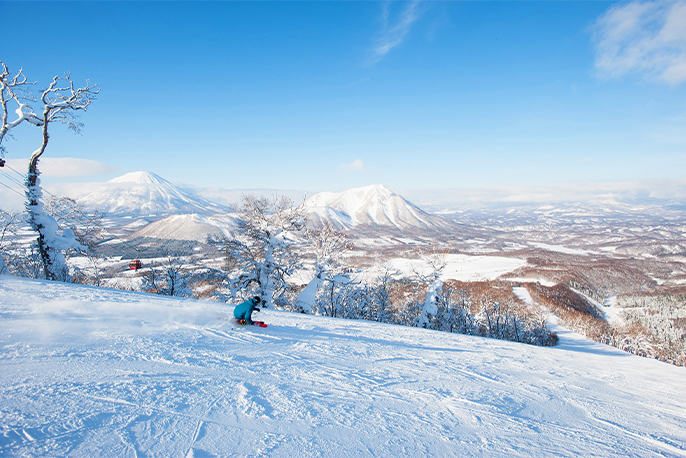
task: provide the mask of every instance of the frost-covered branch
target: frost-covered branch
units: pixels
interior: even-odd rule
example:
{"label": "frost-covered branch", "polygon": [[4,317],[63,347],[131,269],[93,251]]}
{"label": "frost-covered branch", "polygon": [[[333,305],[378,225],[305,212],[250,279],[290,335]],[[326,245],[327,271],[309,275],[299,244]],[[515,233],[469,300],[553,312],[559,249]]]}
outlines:
{"label": "frost-covered branch", "polygon": [[53,280],[64,280],[68,278],[65,261],[62,251],[71,248],[87,249],[76,240],[72,229],[65,229],[62,234],[58,234],[58,226],[54,218],[45,213],[41,200],[42,196],[42,190],[40,186],[38,163],[40,158],[46,150],[49,140],[49,127],[52,122],[57,122],[65,124],[72,130],[78,133],[82,125],[77,122],[76,112],[85,111],[95,98],[99,92],[96,85],[91,85],[87,79],[86,84],[83,88],[75,88],[69,73],[62,77],[55,76],[48,88],[43,90],[40,99],[43,105],[43,110],[40,125],[42,133],[42,140],[39,148],[31,155],[26,182],[27,209],[31,226],[39,235],[37,242],[43,264],[46,278]]}
{"label": "frost-covered branch", "polygon": [[227,263],[230,267],[232,280],[234,290],[240,290],[247,295],[258,295],[268,302],[265,307],[269,307],[283,295],[287,286],[286,279],[301,263],[291,250],[294,241],[291,235],[304,227],[304,214],[303,205],[295,207],[290,199],[276,196],[271,200],[250,195],[245,195],[240,209],[241,219],[238,232],[234,238],[225,240],[224,245]]}
{"label": "frost-covered branch", "polygon": [[[0,157],[3,157],[5,151],[2,142],[11,129],[16,127],[25,121],[35,125],[40,125],[41,121],[27,102],[31,100],[31,95],[28,89],[36,82],[29,82],[21,69],[13,76],[5,64],[0,62],[1,69],[0,76],[0,105],[2,109],[2,115],[0,127]],[[14,110],[16,117],[14,120],[10,121],[10,102],[14,102],[18,107]]]}
{"label": "frost-covered branch", "polygon": [[0,274],[5,273],[6,267],[4,258],[7,251],[8,244],[7,241],[10,235],[14,235],[16,232],[16,225],[18,218],[18,213],[8,213],[0,209],[0,223],[1,227],[0,234]]}
{"label": "frost-covered branch", "polygon": [[338,231],[330,225],[325,225],[323,228],[315,230],[308,230],[307,234],[307,238],[313,250],[315,256],[314,267],[315,272],[312,279],[300,293],[297,300],[296,305],[299,311],[306,313],[311,313],[317,293],[323,282],[327,280],[327,276],[337,267],[344,253],[352,249],[352,245],[344,234]]}
{"label": "frost-covered branch", "polygon": [[428,285],[428,288],[423,307],[422,313],[417,322],[417,326],[422,327],[427,327],[432,317],[438,313],[438,301],[439,294],[443,286],[443,282],[441,276],[443,270],[447,264],[447,251],[443,250],[438,250],[434,244],[430,252],[418,250],[421,259],[427,263],[430,268],[430,272],[428,276],[420,273],[415,268],[415,273],[422,282]]}
{"label": "frost-covered branch", "polygon": [[78,242],[90,250],[102,239],[103,235],[106,231],[102,224],[102,221],[105,215],[97,210],[91,213],[84,210],[82,206],[73,199],[66,197],[61,197],[51,196],[45,206],[45,210],[50,216],[54,218],[59,227],[72,229]]}
{"label": "frost-covered branch", "polygon": [[[35,185],[37,163],[47,147],[49,139],[48,127],[51,122],[59,122],[65,124],[74,132],[79,133],[82,126],[77,120],[76,112],[86,110],[96,98],[99,91],[96,85],[91,85],[87,79],[85,87],[75,89],[68,72],[64,78],[55,76],[48,88],[44,89],[40,98],[43,105],[43,111],[39,122],[42,128],[43,138],[41,145],[32,155],[30,159],[28,180],[31,187]],[[57,86],[61,80],[68,84]]]}
{"label": "frost-covered branch", "polygon": [[[80,88],[75,88],[74,84],[71,80],[70,74],[66,73],[64,78],[55,76],[49,87],[42,92],[41,98],[44,108],[42,121],[45,123],[57,121],[67,125],[68,128],[78,133],[83,125],[76,121],[76,112],[81,111],[86,111],[99,93],[96,85],[91,85],[88,79],[86,85]],[[60,81],[64,81],[65,85],[59,86]]]}

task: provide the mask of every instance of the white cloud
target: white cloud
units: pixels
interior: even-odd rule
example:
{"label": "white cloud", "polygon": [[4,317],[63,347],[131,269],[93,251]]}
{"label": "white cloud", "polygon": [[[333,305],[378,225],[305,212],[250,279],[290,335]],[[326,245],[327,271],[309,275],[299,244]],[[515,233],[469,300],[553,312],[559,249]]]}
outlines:
{"label": "white cloud", "polygon": [[[88,159],[70,158],[59,158],[45,157],[40,159],[38,167],[43,177],[72,177],[97,175],[116,172],[120,171],[120,168],[108,165],[98,161]],[[21,159],[7,159],[7,163],[13,168],[25,173],[28,166],[29,158]]]}
{"label": "white cloud", "polygon": [[21,212],[24,208],[25,198],[22,193],[21,195],[22,189],[17,186],[13,186],[10,188],[7,187],[0,181],[0,210],[11,212]]}
{"label": "white cloud", "polygon": [[341,165],[341,169],[346,171],[361,172],[367,172],[368,170],[364,165],[363,161],[361,159],[357,159],[350,163],[342,163]]}
{"label": "white cloud", "polygon": [[383,29],[381,34],[373,48],[372,63],[377,63],[393,49],[403,43],[406,39],[410,31],[412,26],[419,18],[421,14],[419,7],[420,0],[413,0],[407,4],[404,10],[400,13],[398,18],[391,25],[391,8],[392,2],[386,1],[383,5],[382,17]]}
{"label": "white cloud", "polygon": [[598,18],[593,28],[596,44],[596,68],[602,77],[618,77],[632,72],[641,73],[650,78],[673,85],[686,81],[686,1],[658,1],[656,2],[633,2],[616,4]]}

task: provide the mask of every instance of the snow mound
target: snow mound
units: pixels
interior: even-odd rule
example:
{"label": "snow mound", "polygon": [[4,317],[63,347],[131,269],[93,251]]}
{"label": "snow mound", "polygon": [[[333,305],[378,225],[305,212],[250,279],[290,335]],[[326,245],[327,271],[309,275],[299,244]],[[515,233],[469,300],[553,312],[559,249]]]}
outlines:
{"label": "snow mound", "polygon": [[122,216],[160,216],[189,213],[210,214],[229,210],[224,207],[178,188],[168,181],[151,172],[133,172],[111,180],[99,186],[92,192],[78,198],[78,202],[88,208],[95,208],[109,215]]}
{"label": "snow mound", "polygon": [[387,187],[382,185],[372,185],[364,187],[351,189],[340,193],[326,192],[319,193],[310,198],[306,203],[310,221],[315,225],[328,223],[340,229],[347,229],[360,225],[385,226],[392,226],[402,230],[410,227],[421,228],[440,228],[450,226],[449,222],[440,217],[428,214]]}
{"label": "snow mound", "polygon": [[0,276],[0,455],[42,457],[65,456],[388,456],[573,457],[584,456],[607,457],[686,456],[686,400],[683,396],[685,369],[628,354],[562,331],[559,346],[547,348],[413,328],[270,311],[258,314],[270,327],[231,329],[232,306],[81,286]]}

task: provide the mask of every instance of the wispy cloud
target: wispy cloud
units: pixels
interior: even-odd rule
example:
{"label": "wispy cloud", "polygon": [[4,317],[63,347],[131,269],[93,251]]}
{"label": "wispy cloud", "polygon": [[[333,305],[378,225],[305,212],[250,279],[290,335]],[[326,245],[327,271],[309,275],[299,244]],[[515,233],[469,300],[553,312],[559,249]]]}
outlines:
{"label": "wispy cloud", "polygon": [[618,77],[632,72],[643,73],[646,77],[674,85],[686,81],[686,1],[658,1],[656,2],[641,2],[619,3],[613,6],[601,16],[597,20],[593,27],[596,44],[596,67],[601,77]]}
{"label": "wispy cloud", "polygon": [[383,3],[382,16],[382,30],[372,50],[371,64],[375,64],[385,57],[390,51],[404,42],[407,38],[413,24],[421,17],[420,0],[414,0],[406,4],[405,8],[395,17],[392,10],[393,2],[387,1]]}
{"label": "wispy cloud", "polygon": [[347,171],[358,172],[362,172],[362,173],[370,171],[364,165],[363,161],[361,159],[357,159],[350,163],[343,163],[340,165],[342,170]]}

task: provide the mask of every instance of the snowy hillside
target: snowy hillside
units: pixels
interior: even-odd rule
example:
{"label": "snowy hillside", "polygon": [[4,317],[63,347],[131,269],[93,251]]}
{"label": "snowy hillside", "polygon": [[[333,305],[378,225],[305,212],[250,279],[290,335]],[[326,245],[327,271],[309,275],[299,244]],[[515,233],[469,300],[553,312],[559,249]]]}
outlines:
{"label": "snowy hillside", "polygon": [[561,330],[559,346],[548,348],[395,326],[268,311],[259,314],[270,326],[265,329],[247,327],[235,331],[227,319],[233,308],[227,305],[0,276],[0,455],[43,457],[66,456],[177,456],[481,456],[485,457],[580,456],[613,457],[686,456],[686,400],[683,396],[686,369],[634,356]]}
{"label": "snowy hillside", "polygon": [[446,227],[451,224],[440,217],[428,214],[382,184],[363,187],[351,189],[340,193],[324,192],[316,194],[306,202],[311,221],[315,224],[327,222],[340,229],[347,229],[360,225],[389,226],[403,229],[412,227],[419,228],[437,228]]}
{"label": "snowy hillside", "polygon": [[95,190],[78,198],[78,202],[88,208],[95,208],[109,215],[132,216],[161,216],[173,214],[191,213],[210,214],[229,210],[227,208],[206,200],[200,197],[181,190],[156,174],[148,172],[132,172],[111,180],[98,186]]}
{"label": "snowy hillside", "polygon": [[133,239],[140,237],[174,240],[182,240],[202,242],[206,242],[209,236],[216,236],[220,238],[225,235],[229,235],[232,229],[236,227],[237,223],[235,219],[227,215],[218,215],[214,217],[210,217],[194,214],[187,214],[185,215],[173,215],[151,223],[132,234],[129,238]]}

